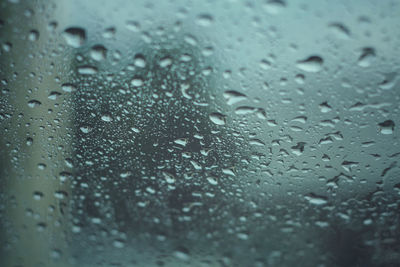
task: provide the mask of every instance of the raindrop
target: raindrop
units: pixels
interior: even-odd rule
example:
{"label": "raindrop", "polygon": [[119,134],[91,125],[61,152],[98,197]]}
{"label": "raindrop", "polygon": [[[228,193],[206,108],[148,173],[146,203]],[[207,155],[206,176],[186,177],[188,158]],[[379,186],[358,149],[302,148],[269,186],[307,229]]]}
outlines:
{"label": "raindrop", "polygon": [[138,67],[143,68],[146,66],[146,62],[145,57],[141,54],[136,54],[134,58],[134,65]]}
{"label": "raindrop", "polygon": [[93,75],[97,73],[98,71],[99,70],[95,67],[87,65],[83,66],[78,67],[78,73],[84,75]]}
{"label": "raindrop", "polygon": [[358,65],[365,68],[370,66],[371,64],[371,62],[375,57],[376,56],[375,49],[369,47],[361,49],[363,50],[358,60]]}
{"label": "raindrop", "polygon": [[107,54],[107,50],[104,46],[100,45],[96,45],[91,48],[90,53],[91,58],[97,61],[100,61],[105,59]]}
{"label": "raindrop", "polygon": [[172,63],[172,59],[169,57],[165,57],[163,58],[159,61],[159,65],[163,68],[164,68],[171,65]]}
{"label": "raindrop", "polygon": [[72,47],[77,48],[84,44],[84,43],[86,40],[86,33],[84,29],[76,27],[70,27],[72,28],[67,28],[62,34],[67,44]]}
{"label": "raindrop", "polygon": [[33,138],[29,137],[26,139],[26,144],[27,146],[31,146],[33,142]]}
{"label": "raindrop", "polygon": [[113,38],[114,37],[116,32],[116,28],[114,27],[110,27],[106,29],[105,29],[103,33],[103,37],[107,39]]}
{"label": "raindrop", "polygon": [[126,24],[126,28],[131,31],[136,32],[140,31],[140,23],[136,21],[127,21]]}
{"label": "raindrop", "polygon": [[143,85],[144,83],[142,78],[136,77],[131,80],[131,85],[135,87],[139,87]]}
{"label": "raindrop", "polygon": [[111,122],[112,121],[112,117],[109,115],[102,115],[101,118],[102,121],[107,122]]}
{"label": "raindrop", "polygon": [[286,5],[286,3],[282,0],[268,0],[265,4],[265,6],[264,7],[267,12],[271,14],[278,14]]}
{"label": "raindrop", "polygon": [[28,36],[28,40],[33,41],[37,41],[39,38],[39,32],[35,30],[31,30],[33,31],[30,31]]}
{"label": "raindrop", "polygon": [[324,102],[320,104],[319,107],[321,112],[324,113],[330,112],[332,109],[332,107],[326,102]]}
{"label": "raindrop", "polygon": [[336,36],[341,39],[348,39],[350,36],[350,30],[344,25],[340,23],[332,23],[328,25],[329,27]]}
{"label": "raindrop", "polygon": [[213,17],[211,15],[205,14],[201,14],[196,17],[196,24],[200,26],[207,27],[211,26],[213,22]]}
{"label": "raindrop", "polygon": [[305,198],[310,204],[317,205],[324,205],[328,202],[326,197],[317,195],[313,193],[311,193],[307,195],[306,194]]}
{"label": "raindrop", "polygon": [[383,122],[378,124],[380,131],[380,133],[385,134],[393,134],[394,129],[395,125],[395,123],[391,120],[387,120]]}
{"label": "raindrop", "polygon": [[307,72],[319,72],[322,68],[323,60],[321,57],[317,56],[311,56],[303,60],[297,61],[297,65],[296,66],[300,69]]}
{"label": "raindrop", "polygon": [[52,100],[56,100],[57,98],[58,97],[62,94],[56,91],[53,91],[49,94],[48,99]]}
{"label": "raindrop", "polygon": [[31,108],[34,108],[40,106],[41,104],[41,102],[37,100],[31,100],[28,102],[28,106]]}
{"label": "raindrop", "polygon": [[87,126],[83,126],[81,127],[80,128],[81,132],[86,134],[90,132],[91,130],[92,129]]}
{"label": "raindrop", "polygon": [[212,122],[217,125],[225,125],[226,123],[226,116],[222,114],[217,112],[214,112],[210,114],[209,117]]}
{"label": "raindrop", "polygon": [[63,83],[61,87],[64,92],[68,92],[68,93],[72,92],[76,90],[76,86],[70,83]]}
{"label": "raindrop", "polygon": [[218,183],[217,179],[214,177],[207,177],[207,181],[212,185],[217,185]]}
{"label": "raindrop", "polygon": [[237,103],[239,102],[247,99],[246,95],[243,94],[233,90],[228,90],[223,93],[224,98],[225,98],[228,105],[232,105]]}

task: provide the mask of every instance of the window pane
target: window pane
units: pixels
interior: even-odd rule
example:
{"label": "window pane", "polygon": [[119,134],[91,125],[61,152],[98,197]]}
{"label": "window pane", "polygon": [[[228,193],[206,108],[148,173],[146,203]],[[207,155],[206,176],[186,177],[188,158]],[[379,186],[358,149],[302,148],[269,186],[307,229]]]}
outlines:
{"label": "window pane", "polygon": [[400,1],[391,0],[319,1],[314,0],[216,1],[28,1],[11,0],[0,2],[0,138],[0,206],[1,266],[361,266],[396,266],[400,260],[399,226],[400,182],[399,156],[400,48],[399,22]]}

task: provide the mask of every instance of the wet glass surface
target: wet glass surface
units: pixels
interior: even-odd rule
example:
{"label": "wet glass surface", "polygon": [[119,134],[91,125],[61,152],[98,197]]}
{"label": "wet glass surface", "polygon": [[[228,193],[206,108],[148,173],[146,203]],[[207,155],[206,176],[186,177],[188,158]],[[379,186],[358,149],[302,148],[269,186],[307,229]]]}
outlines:
{"label": "wet glass surface", "polygon": [[400,171],[399,167],[400,35],[400,1],[297,1],[293,0],[239,1],[10,1],[0,1],[0,214],[1,266],[376,266],[397,266],[400,261]]}

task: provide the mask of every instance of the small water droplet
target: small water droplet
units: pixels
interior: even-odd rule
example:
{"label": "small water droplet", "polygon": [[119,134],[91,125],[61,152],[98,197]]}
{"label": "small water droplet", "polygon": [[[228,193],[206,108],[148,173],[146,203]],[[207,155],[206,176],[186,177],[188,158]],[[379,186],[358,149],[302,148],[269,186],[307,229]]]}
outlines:
{"label": "small water droplet", "polygon": [[101,120],[105,122],[111,122],[112,121],[112,117],[110,115],[106,114],[101,116]]}
{"label": "small water droplet", "polygon": [[27,146],[31,146],[33,142],[33,138],[29,137],[26,139],[26,144]]}
{"label": "small water droplet", "polygon": [[44,194],[43,193],[39,191],[35,191],[33,194],[33,199],[36,200],[41,200],[44,196]]}
{"label": "small water droplet", "polygon": [[81,132],[85,133],[86,134],[90,132],[91,132],[91,128],[87,126],[83,126],[81,127],[80,128]]}
{"label": "small water droplet", "polygon": [[207,177],[207,181],[212,185],[217,185],[218,183],[217,179],[214,177]]}
{"label": "small water droplet", "polygon": [[29,32],[28,39],[30,41],[37,41],[39,38],[39,32],[36,30],[32,30]]}

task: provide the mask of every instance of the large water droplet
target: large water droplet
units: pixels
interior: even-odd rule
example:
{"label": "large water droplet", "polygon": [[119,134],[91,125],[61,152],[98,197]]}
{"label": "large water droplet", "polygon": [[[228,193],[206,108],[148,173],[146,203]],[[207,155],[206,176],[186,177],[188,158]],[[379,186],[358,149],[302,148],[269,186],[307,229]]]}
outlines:
{"label": "large water droplet", "polygon": [[76,27],[70,27],[72,28],[67,28],[62,34],[65,40],[68,45],[75,48],[79,47],[84,44],[84,43],[86,39],[86,33],[84,29]]}
{"label": "large water droplet", "polygon": [[239,92],[232,90],[228,90],[223,93],[224,98],[225,98],[228,105],[232,105],[239,102],[247,99],[246,95],[243,94]]}
{"label": "large water droplet", "polygon": [[196,21],[195,21],[197,25],[205,27],[211,26],[213,22],[213,17],[211,15],[205,14],[201,14],[196,17]]}
{"label": "large water droplet", "polygon": [[374,49],[369,47],[361,49],[363,50],[358,60],[358,65],[361,67],[365,67],[363,68],[369,67],[372,63],[371,61],[375,58],[376,54]]}
{"label": "large water droplet", "polygon": [[392,120],[387,120],[383,122],[378,124],[380,128],[380,133],[385,134],[392,134],[394,130],[395,124]]}
{"label": "large water droplet", "polygon": [[322,68],[323,60],[321,57],[317,56],[311,56],[303,60],[297,61],[297,65],[296,66],[300,69],[307,72],[319,72]]}
{"label": "large water droplet", "polygon": [[91,48],[90,53],[91,58],[97,61],[100,61],[105,59],[107,54],[107,50],[104,46],[100,45],[96,45]]}
{"label": "large water droplet", "polygon": [[214,124],[219,125],[225,125],[226,123],[226,116],[220,113],[216,112],[209,114],[210,121],[211,120]]}

